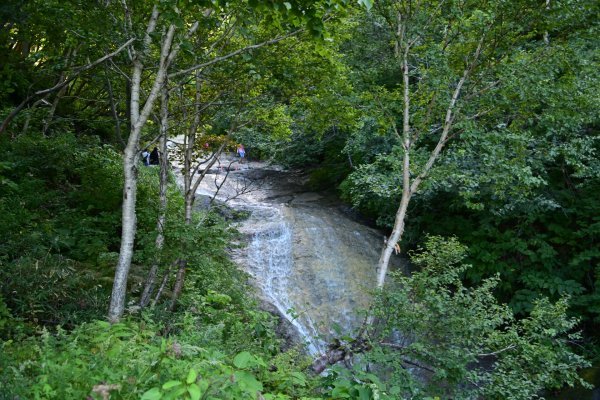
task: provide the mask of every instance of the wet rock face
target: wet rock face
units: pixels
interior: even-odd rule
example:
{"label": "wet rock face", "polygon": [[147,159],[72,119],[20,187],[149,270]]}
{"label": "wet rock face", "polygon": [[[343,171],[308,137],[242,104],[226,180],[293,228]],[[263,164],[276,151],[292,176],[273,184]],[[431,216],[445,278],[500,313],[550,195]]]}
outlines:
{"label": "wet rock face", "polygon": [[[274,314],[286,317],[289,323],[281,325],[290,341],[298,341],[288,331],[292,325],[307,343],[307,350],[314,354],[323,351],[326,342],[334,336],[351,335],[363,320],[359,312],[368,308],[371,299],[369,294],[375,286],[377,261],[383,240],[383,234],[353,220],[347,213],[343,213],[336,199],[319,193],[304,191],[302,187],[303,177],[273,169],[257,163],[248,163],[245,168],[230,174],[227,183],[221,190],[220,196],[230,196],[241,183],[247,184],[250,180],[255,189],[236,197],[227,203],[229,207],[250,213],[250,217],[239,224],[240,231],[245,234],[247,246],[233,252],[233,259],[253,277],[253,282],[260,290],[262,298],[277,310]],[[210,185],[201,185],[198,194],[211,195]]]}
{"label": "wet rock face", "polygon": [[380,245],[379,234],[357,223],[350,220],[333,208],[322,208],[317,205],[291,206],[288,210],[290,223],[293,227],[292,257],[294,266],[289,277],[291,301],[300,307],[315,324],[318,335],[326,339],[334,335],[339,328],[345,334],[351,334],[360,322],[359,311],[368,309],[370,299],[370,291],[376,286],[376,266]]}
{"label": "wet rock face", "polygon": [[275,332],[278,338],[282,339],[281,351],[285,351],[292,348],[302,347],[305,343],[305,338],[300,333],[295,326],[291,323],[286,315],[281,313],[274,304],[273,304],[266,299],[260,302],[260,308],[264,311],[268,312],[276,317],[277,324],[275,327]]}

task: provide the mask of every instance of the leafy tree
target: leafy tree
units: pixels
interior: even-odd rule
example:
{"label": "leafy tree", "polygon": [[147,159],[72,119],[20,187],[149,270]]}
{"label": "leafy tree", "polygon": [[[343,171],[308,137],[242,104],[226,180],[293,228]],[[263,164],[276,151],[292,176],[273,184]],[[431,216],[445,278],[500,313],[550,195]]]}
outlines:
{"label": "leafy tree", "polygon": [[[540,295],[555,298],[566,293],[572,295],[572,309],[587,319],[597,318],[593,302],[596,295],[595,244],[597,240],[591,194],[596,186],[598,141],[597,128],[597,69],[593,68],[597,55],[593,49],[598,26],[591,19],[598,7],[586,2],[579,2],[579,17],[575,18],[571,6],[555,3],[534,22],[524,15],[513,21],[523,31],[516,47],[497,48],[473,77],[475,81],[457,100],[460,106],[447,144],[409,207],[410,219],[402,248],[413,246],[421,240],[423,232],[458,235],[470,248],[473,268],[465,273],[472,283],[499,272],[503,280],[496,290],[501,299],[508,302],[519,312],[531,310],[534,299]],[[393,227],[396,210],[390,205],[401,200],[403,148],[388,145],[363,161],[342,185],[344,195],[364,212],[376,218],[381,226]],[[360,37],[369,38],[372,58],[350,52],[355,67],[364,78],[359,81],[366,88],[383,86],[385,94],[399,82],[390,71],[390,62],[379,68],[369,63],[369,59],[386,56],[387,46],[376,46],[387,36],[382,26],[362,24]],[[373,118],[376,128],[356,130],[346,146],[356,160],[369,154],[373,136],[393,142],[395,137],[386,130],[386,120]],[[435,114],[435,107],[427,102],[411,108],[414,132],[422,129],[418,122],[422,115]],[[415,165],[409,169],[414,178],[424,160],[417,150]],[[430,70],[440,68],[440,63],[433,63],[420,82],[432,78]],[[415,144],[430,149],[434,146],[421,135],[422,141]],[[541,32],[549,28],[549,42],[544,41]],[[382,105],[387,108],[386,97],[379,93]],[[416,77],[408,86],[417,88]],[[432,93],[419,88],[418,93]],[[387,116],[399,115],[392,110]],[[442,127],[434,124],[431,131]],[[510,35],[519,35],[516,28]]]}
{"label": "leafy tree", "polygon": [[[223,3],[191,4],[181,9],[176,2],[163,2],[152,6],[148,24],[135,25],[139,20],[134,19],[129,8],[125,7],[125,25],[130,36],[141,26],[145,26],[141,48],[130,47],[132,65],[130,111],[130,133],[124,155],[124,183],[121,245],[109,310],[109,319],[116,321],[122,316],[124,309],[127,280],[132,257],[135,238],[135,213],[139,143],[141,133],[151,113],[156,100],[167,79],[181,78],[191,72],[206,68],[251,50],[279,42],[299,32],[298,27],[305,26],[316,35],[322,35],[322,21],[333,7],[343,5],[343,2],[286,3],[283,9],[277,2],[243,3]],[[250,20],[258,25],[263,19],[276,28],[297,27],[292,32],[269,38],[259,43],[254,43],[252,33],[246,38],[246,25]],[[182,48],[193,48],[192,37],[201,26],[201,22],[207,22],[207,42],[201,43],[191,63],[176,70],[170,69]],[[150,90],[142,105],[140,101],[142,77],[149,63],[159,67],[153,76]],[[158,28],[164,30],[160,41],[156,42],[153,37]],[[185,267],[182,263],[178,282],[180,287]],[[221,42],[233,45],[233,49],[220,47]],[[218,29],[209,29],[214,24]],[[188,29],[180,29],[188,25]]]}
{"label": "leafy tree", "polygon": [[378,322],[370,329],[369,336],[373,346],[365,361],[373,363],[375,372],[386,385],[386,392],[391,396],[407,398],[431,397],[466,399],[531,399],[543,389],[558,388],[578,382],[588,385],[577,376],[577,370],[590,364],[572,351],[569,343],[580,338],[579,334],[571,332],[578,322],[566,316],[568,301],[566,297],[553,304],[546,299],[538,299],[527,318],[516,319],[508,305],[498,303],[493,292],[500,281],[497,276],[484,280],[477,287],[465,287],[461,281],[461,275],[472,266],[462,263],[467,249],[452,238],[428,237],[424,247],[411,255],[411,260],[419,270],[409,277],[393,272],[394,280],[386,291],[379,292],[374,311]]}

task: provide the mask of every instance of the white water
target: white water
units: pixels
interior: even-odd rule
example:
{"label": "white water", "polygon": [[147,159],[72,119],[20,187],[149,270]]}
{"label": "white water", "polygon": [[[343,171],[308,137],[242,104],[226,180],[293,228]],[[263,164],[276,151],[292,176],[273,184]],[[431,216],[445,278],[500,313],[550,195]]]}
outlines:
{"label": "white water", "polygon": [[289,223],[285,220],[282,210],[274,206],[266,207],[255,207],[251,219],[245,225],[254,230],[249,244],[247,248],[247,270],[255,279],[263,294],[292,324],[298,331],[302,337],[306,339],[308,351],[312,354],[316,354],[323,350],[321,341],[317,339],[318,333],[311,318],[306,314],[296,315],[299,311],[289,295],[293,290],[290,280],[294,268],[292,236],[293,232]]}
{"label": "white water", "polygon": [[[322,352],[327,341],[340,333],[348,335],[360,324],[361,319],[357,312],[368,307],[370,299],[369,292],[375,285],[375,268],[382,237],[378,232],[352,221],[316,193],[303,193],[291,176],[273,170],[263,179],[255,180],[261,184],[256,190],[234,197],[236,189],[249,173],[266,171],[267,166],[251,163],[251,169],[232,172],[216,199],[224,200],[233,196],[234,200],[228,201],[228,206],[249,212],[251,217],[239,224],[238,229],[248,238],[246,247],[233,252],[232,258],[251,275],[263,298],[275,306],[279,311],[298,331],[305,340],[308,352],[314,355]],[[198,194],[209,196],[214,194],[214,179],[225,175],[222,173],[208,176],[198,189]],[[338,326],[342,331],[335,332],[334,326]]]}

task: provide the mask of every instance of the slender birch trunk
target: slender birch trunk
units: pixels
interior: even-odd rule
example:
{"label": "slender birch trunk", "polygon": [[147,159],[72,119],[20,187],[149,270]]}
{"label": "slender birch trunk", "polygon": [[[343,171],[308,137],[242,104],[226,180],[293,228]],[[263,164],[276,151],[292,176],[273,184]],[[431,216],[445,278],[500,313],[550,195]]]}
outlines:
{"label": "slender birch trunk", "polygon": [[[132,258],[136,229],[136,214],[135,210],[137,189],[137,170],[139,150],[139,141],[142,129],[146,123],[154,106],[156,100],[162,90],[166,80],[168,69],[180,49],[180,43],[173,44],[174,35],[176,29],[175,25],[170,25],[162,39],[159,65],[150,91],[142,108],[140,109],[141,80],[144,66],[145,57],[151,43],[151,35],[155,29],[159,15],[157,6],[154,6],[146,31],[142,53],[138,54],[132,48],[133,62],[133,70],[131,84],[131,129],[124,156],[124,179],[121,246],[118,263],[116,269],[108,315],[110,321],[115,322],[120,319],[124,311],[128,276]],[[187,37],[191,36],[197,29],[200,24],[196,21],[188,30]]]}
{"label": "slender birch trunk", "polygon": [[[395,47],[396,55],[402,57],[403,95],[403,121],[402,134],[400,135],[394,123],[393,128],[401,138],[404,149],[403,162],[403,174],[402,197],[396,215],[392,232],[382,249],[378,263],[378,270],[377,287],[380,291],[384,287],[391,255],[393,251],[400,252],[398,243],[402,238],[410,200],[429,173],[449,139],[449,134],[454,122],[456,105],[463,87],[476,64],[481,52],[485,33],[481,38],[471,60],[467,65],[453,92],[451,99],[446,109],[442,132],[441,132],[436,146],[431,152],[427,161],[418,174],[411,182],[410,163],[411,146],[414,142],[415,135],[411,135],[410,129],[410,110],[409,67],[408,60],[411,44],[405,41],[403,27],[397,25],[398,42]],[[363,351],[369,348],[369,344],[365,336],[368,326],[372,325],[375,318],[370,310],[357,338],[343,347],[331,345],[329,349],[312,363],[312,370],[317,373],[323,372],[327,367]],[[397,23],[401,24],[402,20],[399,15]]]}
{"label": "slender birch trunk", "polygon": [[[404,87],[403,131],[402,135],[404,151],[403,166],[403,187],[401,201],[397,211],[392,232],[382,249],[378,265],[377,289],[383,289],[389,265],[390,258],[393,251],[400,252],[398,243],[401,241],[404,230],[408,207],[413,194],[417,191],[421,183],[428,175],[449,139],[448,135],[453,125],[455,107],[464,84],[475,66],[480,55],[485,34],[480,39],[471,61],[466,67],[453,92],[452,97],[446,111],[442,132],[435,147],[430,154],[427,161],[416,178],[411,181],[410,168],[410,150],[413,142],[410,133],[410,115],[409,100],[410,102],[408,59],[409,45],[405,49],[402,62]],[[373,317],[369,315],[368,322],[372,323]]]}
{"label": "slender birch trunk", "polygon": [[404,151],[403,160],[403,186],[401,202],[396,214],[394,226],[392,233],[385,243],[378,262],[378,267],[377,288],[381,289],[384,285],[390,258],[402,236],[404,229],[406,214],[412,194],[410,186],[410,153],[411,149],[410,120],[410,104],[409,75],[408,60],[409,48],[407,45],[402,54],[403,82],[403,121],[402,138]]}
{"label": "slender birch trunk", "polygon": [[[184,182],[185,225],[189,226],[192,221],[193,206],[195,199],[195,191],[193,186],[194,172],[192,165],[194,161],[194,149],[197,131],[200,123],[201,81],[200,71],[196,71],[194,112],[193,119],[186,134],[184,141],[184,169],[183,167]],[[182,256],[179,262],[175,281],[172,293],[170,309],[174,311],[178,299],[183,289],[187,265],[186,251],[185,244],[182,250]]]}
{"label": "slender birch trunk", "polygon": [[168,156],[167,137],[169,117],[168,112],[168,92],[166,84],[161,93],[161,99],[160,124],[161,134],[159,140],[159,145],[161,153],[160,166],[159,210],[157,220],[157,235],[155,241],[155,247],[156,255],[154,259],[145,284],[144,290],[140,299],[140,306],[145,307],[149,302],[154,289],[155,282],[158,270],[161,260],[161,255],[165,240],[164,235],[164,229],[166,221],[167,203],[168,165]]}
{"label": "slender birch trunk", "polygon": [[[143,49],[139,54],[134,52],[131,92],[131,125],[129,138],[124,153],[124,179],[122,213],[122,223],[121,242],[118,263],[116,267],[108,315],[110,322],[117,322],[122,316],[124,311],[128,276],[132,258],[136,231],[136,208],[139,140],[141,131],[147,120],[156,97],[157,90],[161,88],[164,80],[164,65],[162,61],[157,74],[153,88],[143,108],[140,112],[140,100],[141,80],[144,67],[144,59],[151,42],[151,35],[155,29],[158,17],[158,9],[154,7],[145,35]],[[164,58],[165,47],[168,36],[165,40],[160,59]]]}
{"label": "slender birch trunk", "polygon": [[[200,183],[205,177],[207,172],[216,162],[224,147],[224,144],[212,155],[202,172],[198,175],[200,164],[195,167],[193,165],[195,161],[194,150],[198,128],[200,124],[202,111],[201,106],[201,92],[202,84],[200,72],[196,71],[194,112],[193,119],[184,138],[184,164],[183,168],[184,188],[185,220],[185,226],[191,225],[193,216],[193,208],[196,197],[195,195]],[[172,293],[170,309],[174,310],[177,301],[183,289],[188,261],[185,255],[186,249],[184,244],[181,257]]]}

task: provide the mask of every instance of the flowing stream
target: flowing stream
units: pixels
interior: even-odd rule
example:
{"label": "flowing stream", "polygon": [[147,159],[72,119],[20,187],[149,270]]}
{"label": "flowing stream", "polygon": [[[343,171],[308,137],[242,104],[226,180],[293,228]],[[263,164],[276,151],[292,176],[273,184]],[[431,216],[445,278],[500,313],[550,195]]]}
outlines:
{"label": "flowing stream", "polygon": [[[233,259],[251,275],[264,300],[273,305],[295,328],[306,343],[310,354],[318,354],[325,350],[325,344],[333,336],[349,335],[363,322],[359,311],[367,309],[370,301],[369,293],[376,285],[376,265],[383,238],[381,233],[355,221],[344,212],[336,199],[303,189],[301,176],[259,163],[251,163],[240,166],[236,163],[225,184],[220,190],[216,199],[239,211],[245,211],[250,214],[238,227],[246,239],[240,248],[233,251]],[[197,204],[206,204],[208,198],[214,196],[216,185],[220,183],[226,173],[215,168],[203,181],[197,193]]]}

